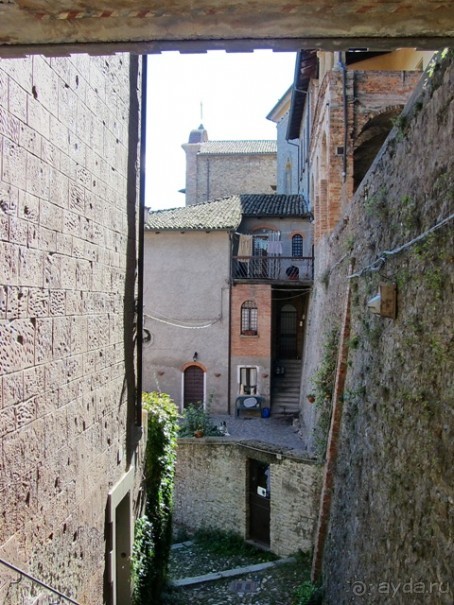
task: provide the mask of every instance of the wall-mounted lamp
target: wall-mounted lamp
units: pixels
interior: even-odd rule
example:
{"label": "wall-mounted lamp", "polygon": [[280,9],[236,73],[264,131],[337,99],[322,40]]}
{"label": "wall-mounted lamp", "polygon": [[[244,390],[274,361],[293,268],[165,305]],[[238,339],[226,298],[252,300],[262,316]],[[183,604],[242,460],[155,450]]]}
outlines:
{"label": "wall-mounted lamp", "polygon": [[396,284],[380,283],[379,286],[379,293],[369,300],[367,304],[369,311],[380,316],[395,319],[397,314],[397,289]]}
{"label": "wall-mounted lamp", "polygon": [[193,358],[193,362],[196,362],[198,358],[198,353],[196,352],[194,352]]}

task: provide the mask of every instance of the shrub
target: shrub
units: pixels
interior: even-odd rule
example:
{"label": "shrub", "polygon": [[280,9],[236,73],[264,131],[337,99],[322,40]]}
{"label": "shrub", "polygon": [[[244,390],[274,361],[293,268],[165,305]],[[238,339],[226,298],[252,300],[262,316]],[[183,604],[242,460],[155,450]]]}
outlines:
{"label": "shrub", "polygon": [[204,436],[220,436],[222,434],[212,422],[208,413],[203,408],[201,405],[190,404],[183,412],[183,422],[181,426],[179,435],[182,437],[192,437],[197,431],[201,431]]}
{"label": "shrub", "polygon": [[322,590],[311,582],[309,581],[304,581],[296,590],[294,594],[294,605],[318,605],[322,603]]}
{"label": "shrub", "polygon": [[161,599],[161,594],[166,581],[172,534],[172,509],[178,423],[178,413],[175,405],[168,395],[153,392],[143,394],[143,405],[148,414],[148,435],[145,453],[144,484],[145,500],[144,515],[136,521],[132,565],[134,589],[133,588],[134,605],[147,605],[152,602],[158,604]]}

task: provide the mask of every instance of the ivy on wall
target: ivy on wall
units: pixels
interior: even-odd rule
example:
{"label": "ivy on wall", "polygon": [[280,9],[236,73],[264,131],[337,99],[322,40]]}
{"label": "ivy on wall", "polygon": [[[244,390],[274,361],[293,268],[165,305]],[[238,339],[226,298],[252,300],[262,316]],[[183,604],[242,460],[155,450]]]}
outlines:
{"label": "ivy on wall", "polygon": [[132,568],[134,605],[160,604],[162,590],[166,581],[172,534],[172,510],[178,424],[178,414],[176,406],[169,396],[164,393],[143,393],[143,407],[148,413],[148,433],[145,454],[144,482],[145,500],[144,515],[136,521]]}

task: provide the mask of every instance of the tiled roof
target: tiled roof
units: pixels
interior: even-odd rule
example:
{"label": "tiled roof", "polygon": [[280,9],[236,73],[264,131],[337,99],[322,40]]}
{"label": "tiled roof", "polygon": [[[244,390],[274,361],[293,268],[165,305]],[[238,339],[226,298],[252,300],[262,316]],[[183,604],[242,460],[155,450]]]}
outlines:
{"label": "tiled roof", "polygon": [[277,144],[275,140],[234,140],[230,141],[209,141],[201,143],[198,155],[216,155],[257,154],[269,154],[276,153],[277,149]]}
{"label": "tiled roof", "polygon": [[241,221],[241,207],[237,196],[232,197],[173,209],[150,212],[145,227],[146,230],[227,230],[236,229]]}
{"label": "tiled roof", "polygon": [[146,230],[156,231],[161,230],[228,230],[237,229],[241,222],[242,218],[248,216],[265,217],[296,217],[303,218],[309,216],[307,205],[302,195],[249,194],[242,194],[203,203],[173,209],[150,212],[145,226]]}
{"label": "tiled roof", "polygon": [[302,195],[266,194],[244,194],[236,197],[241,198],[242,214],[245,216],[290,217],[306,217],[310,214],[307,205]]}

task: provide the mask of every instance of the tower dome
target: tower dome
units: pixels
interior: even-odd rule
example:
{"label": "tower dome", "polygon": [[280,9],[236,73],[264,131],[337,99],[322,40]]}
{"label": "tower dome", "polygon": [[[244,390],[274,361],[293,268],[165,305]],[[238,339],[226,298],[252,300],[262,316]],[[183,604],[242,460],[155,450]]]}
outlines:
{"label": "tower dome", "polygon": [[206,130],[203,125],[204,124],[200,124],[200,125],[197,129],[193,129],[190,133],[188,141],[189,144],[193,144],[202,143],[208,141],[208,134]]}

